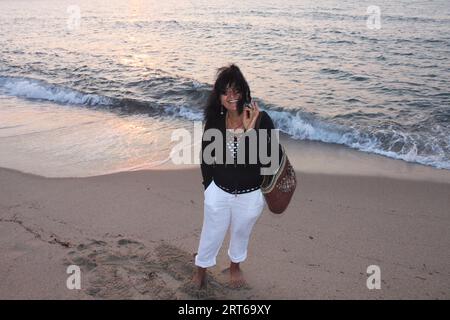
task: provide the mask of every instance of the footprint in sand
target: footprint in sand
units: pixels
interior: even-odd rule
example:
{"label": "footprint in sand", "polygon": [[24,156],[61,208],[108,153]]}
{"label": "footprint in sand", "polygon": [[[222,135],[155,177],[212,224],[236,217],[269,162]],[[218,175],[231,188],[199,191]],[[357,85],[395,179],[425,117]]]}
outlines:
{"label": "footprint in sand", "polygon": [[128,239],[120,239],[112,244],[102,241],[94,240],[77,246],[76,250],[70,252],[65,264],[73,264],[77,265],[81,268],[86,289],[86,293],[96,298],[103,299],[175,299],[175,292],[166,286],[164,279],[160,277],[158,273],[161,268],[158,264],[148,259],[148,253],[140,242]]}
{"label": "footprint in sand", "polygon": [[222,281],[208,271],[208,284],[206,289],[199,290],[192,285],[191,281],[194,271],[192,255],[176,247],[163,242],[156,247],[150,248],[138,241],[125,238],[115,239],[110,242],[95,240],[80,244],[74,250],[70,251],[65,262],[66,265],[75,264],[81,268],[83,276],[82,285],[88,294],[97,299],[218,299],[245,298],[240,294],[236,295],[236,291],[228,288],[227,281]]}

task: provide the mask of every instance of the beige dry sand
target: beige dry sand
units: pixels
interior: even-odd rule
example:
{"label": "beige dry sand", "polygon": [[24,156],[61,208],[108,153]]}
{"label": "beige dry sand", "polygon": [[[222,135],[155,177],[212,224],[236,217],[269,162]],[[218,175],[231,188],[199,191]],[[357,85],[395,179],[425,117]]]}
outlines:
{"label": "beige dry sand", "polygon": [[[394,178],[306,173],[297,172],[299,186],[288,210],[279,216],[270,213],[266,207],[254,230],[247,261],[242,266],[251,287],[235,291],[227,287],[226,241],[218,257],[218,265],[211,269],[207,291],[192,290],[189,283],[193,270],[192,255],[197,247],[202,222],[203,194],[200,169],[126,172],[87,178],[45,178],[0,168],[0,299],[193,299],[199,298],[250,299],[450,299],[450,183],[419,181]],[[66,288],[67,268],[71,263],[81,266],[81,290],[70,290]],[[378,265],[381,270],[381,290],[368,290],[366,286],[368,265]]]}

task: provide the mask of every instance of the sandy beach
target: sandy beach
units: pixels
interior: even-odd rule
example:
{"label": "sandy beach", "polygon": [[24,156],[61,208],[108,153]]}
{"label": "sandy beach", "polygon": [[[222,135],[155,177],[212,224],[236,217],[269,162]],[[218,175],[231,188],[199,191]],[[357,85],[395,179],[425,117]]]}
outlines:
{"label": "sandy beach", "polygon": [[[193,168],[180,170],[146,170],[83,178],[45,178],[8,169],[0,169],[0,299],[287,299],[450,299],[450,232],[450,183],[378,176],[323,174],[297,171],[299,185],[288,210],[281,215],[273,215],[266,207],[254,230],[247,261],[241,265],[250,287],[237,290],[228,287],[227,237],[218,258],[218,264],[209,271],[208,290],[193,290],[189,283],[193,270],[192,255],[197,247],[202,221],[203,199],[200,169]],[[81,290],[68,290],[66,267],[73,264],[81,267]],[[369,265],[378,265],[381,271],[381,289],[369,290],[366,285]],[[435,170],[441,176],[446,177],[447,171]]]}

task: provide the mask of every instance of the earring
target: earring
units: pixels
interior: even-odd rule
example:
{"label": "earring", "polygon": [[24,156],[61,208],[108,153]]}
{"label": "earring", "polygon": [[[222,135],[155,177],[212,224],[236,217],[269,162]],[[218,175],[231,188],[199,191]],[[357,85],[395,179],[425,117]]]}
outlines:
{"label": "earring", "polygon": [[221,105],[221,113],[219,114],[223,115],[224,114],[223,105]]}

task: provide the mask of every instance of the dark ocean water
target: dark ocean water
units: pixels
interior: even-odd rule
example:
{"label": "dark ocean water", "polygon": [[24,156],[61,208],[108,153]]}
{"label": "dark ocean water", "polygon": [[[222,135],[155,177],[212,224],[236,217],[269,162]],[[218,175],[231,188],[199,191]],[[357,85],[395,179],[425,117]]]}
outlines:
{"label": "dark ocean water", "polygon": [[[279,129],[294,139],[340,144],[363,151],[450,170],[450,7],[448,1],[376,1],[380,12],[380,29],[368,23],[372,1],[285,1],[276,4],[271,1],[165,1],[78,1],[75,7],[71,1],[24,1],[2,0],[0,4],[0,144],[5,151],[20,143],[23,154],[46,150],[46,155],[57,163],[103,161],[107,158],[122,157],[126,162],[133,158],[133,164],[139,163],[151,148],[151,154],[169,153],[169,140],[160,139],[158,144],[147,143],[153,135],[169,135],[172,130],[202,119],[202,110],[218,67],[234,62],[239,65],[249,81],[253,96],[270,115]],[[120,128],[98,140],[99,132],[110,132],[106,125],[113,117],[120,119]],[[95,130],[82,119],[93,115],[88,112],[95,112]],[[48,146],[48,135],[59,136],[58,143]],[[23,114],[34,119],[24,121]],[[46,117],[53,112],[59,116]]]}

